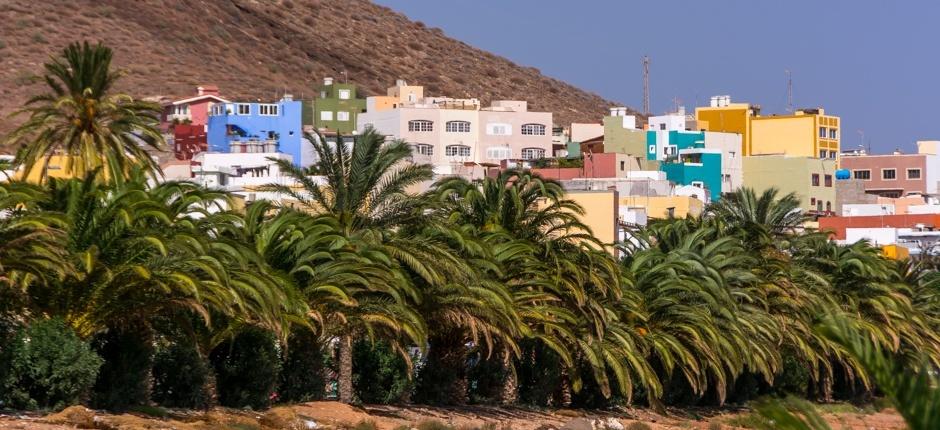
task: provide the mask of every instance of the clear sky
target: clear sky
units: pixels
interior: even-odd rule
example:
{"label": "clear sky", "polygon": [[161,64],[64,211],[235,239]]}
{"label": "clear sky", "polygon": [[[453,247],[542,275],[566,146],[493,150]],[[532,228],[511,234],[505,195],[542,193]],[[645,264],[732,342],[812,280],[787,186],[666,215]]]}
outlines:
{"label": "clear sky", "polygon": [[842,118],[842,150],[855,149],[862,142],[861,131],[874,152],[887,152],[898,148],[907,153],[916,151],[915,140],[940,139],[937,99],[940,95],[940,0],[784,0],[643,0],[375,0],[431,27],[439,27],[449,36],[542,71],[546,74],[639,109],[642,105],[642,55],[650,55],[651,112],[662,113],[672,109],[676,97],[689,110],[707,103],[711,95],[730,94],[733,101],[760,104],[764,114],[785,113],[787,102],[786,69],[792,72],[794,106],[798,107],[821,107]]}

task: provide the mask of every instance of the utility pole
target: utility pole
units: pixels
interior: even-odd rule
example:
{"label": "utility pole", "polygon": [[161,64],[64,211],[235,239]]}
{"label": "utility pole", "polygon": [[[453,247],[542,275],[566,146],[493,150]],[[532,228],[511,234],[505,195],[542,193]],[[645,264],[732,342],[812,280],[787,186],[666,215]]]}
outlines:
{"label": "utility pole", "polygon": [[792,81],[792,77],[791,72],[787,69],[785,72],[787,76],[787,111],[791,113],[793,112],[793,104]]}
{"label": "utility pole", "polygon": [[644,85],[643,94],[643,104],[644,114],[648,116],[650,115],[650,99],[649,76],[649,67],[650,61],[649,56],[644,55],[643,60],[643,87]]}

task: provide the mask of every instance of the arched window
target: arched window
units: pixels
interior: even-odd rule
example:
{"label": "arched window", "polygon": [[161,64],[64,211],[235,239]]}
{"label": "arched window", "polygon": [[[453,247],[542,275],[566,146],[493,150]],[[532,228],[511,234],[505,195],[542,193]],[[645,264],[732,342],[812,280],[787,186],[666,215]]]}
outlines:
{"label": "arched window", "polygon": [[432,156],[434,147],[428,144],[415,144],[411,145],[413,154],[417,155]]}
{"label": "arched window", "polygon": [[412,120],[408,122],[408,130],[411,132],[429,132],[433,131],[433,122],[426,120]]}
{"label": "arched window", "polygon": [[464,145],[448,145],[445,149],[445,155],[452,157],[456,156],[465,157],[469,157],[471,154],[471,147]]}
{"label": "arched window", "polygon": [[470,122],[466,121],[448,121],[446,124],[446,132],[453,133],[470,133]]}
{"label": "arched window", "polygon": [[523,124],[521,128],[521,135],[546,135],[546,126],[541,124]]}
{"label": "arched window", "polygon": [[521,152],[521,158],[524,160],[531,160],[543,158],[545,154],[545,150],[541,148],[524,148]]}
{"label": "arched window", "polygon": [[498,146],[500,147],[488,147],[486,153],[487,159],[494,160],[503,160],[511,158],[511,149],[508,147]]}

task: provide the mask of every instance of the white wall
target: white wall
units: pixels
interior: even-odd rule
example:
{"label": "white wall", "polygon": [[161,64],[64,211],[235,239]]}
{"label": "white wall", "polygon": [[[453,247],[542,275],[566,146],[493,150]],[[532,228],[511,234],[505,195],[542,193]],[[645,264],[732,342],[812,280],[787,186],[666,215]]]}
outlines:
{"label": "white wall", "polygon": [[846,228],[846,238],[845,243],[853,243],[865,239],[875,245],[887,245],[897,243],[898,229],[896,228]]}
{"label": "white wall", "polygon": [[663,130],[667,131],[674,130],[679,130],[684,131],[686,128],[686,116],[677,114],[668,114],[666,115],[649,117],[648,123],[651,130]]}
{"label": "white wall", "polygon": [[743,186],[743,171],[742,162],[743,158],[741,153],[742,143],[740,134],[719,132],[711,132],[705,131],[705,148],[716,149],[721,150],[722,156],[722,175],[727,175],[727,182],[723,176],[722,183],[722,192],[725,193],[734,191]]}
{"label": "white wall", "polygon": [[887,215],[891,215],[895,214],[895,205],[891,204],[842,204],[842,216],[866,216]]}

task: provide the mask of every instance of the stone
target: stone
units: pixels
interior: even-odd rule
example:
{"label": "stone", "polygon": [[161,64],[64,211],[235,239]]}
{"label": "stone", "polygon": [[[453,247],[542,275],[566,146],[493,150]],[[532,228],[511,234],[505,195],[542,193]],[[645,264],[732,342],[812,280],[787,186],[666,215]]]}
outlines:
{"label": "stone", "polygon": [[71,406],[59,412],[48,416],[43,421],[55,424],[61,424],[73,426],[82,429],[92,429],[96,428],[96,418],[94,411],[81,406]]}
{"label": "stone", "polygon": [[592,420],[585,418],[576,418],[565,423],[561,428],[561,430],[596,430],[594,423]]}
{"label": "stone", "polygon": [[611,417],[606,419],[603,423],[603,428],[607,430],[625,430],[624,425],[616,418]]}

